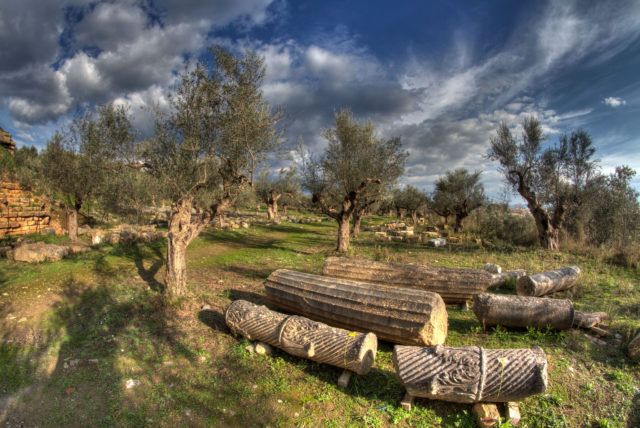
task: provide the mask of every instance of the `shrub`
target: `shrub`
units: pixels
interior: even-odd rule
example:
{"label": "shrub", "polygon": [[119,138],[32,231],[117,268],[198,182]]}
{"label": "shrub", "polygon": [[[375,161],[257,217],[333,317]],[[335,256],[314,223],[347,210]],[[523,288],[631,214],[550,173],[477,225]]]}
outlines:
{"label": "shrub", "polygon": [[504,205],[500,204],[492,204],[477,210],[470,216],[469,226],[470,230],[482,236],[483,238],[496,243],[500,243],[512,245],[527,246],[534,245],[537,241],[537,237],[535,225],[533,218],[526,212],[513,211]]}

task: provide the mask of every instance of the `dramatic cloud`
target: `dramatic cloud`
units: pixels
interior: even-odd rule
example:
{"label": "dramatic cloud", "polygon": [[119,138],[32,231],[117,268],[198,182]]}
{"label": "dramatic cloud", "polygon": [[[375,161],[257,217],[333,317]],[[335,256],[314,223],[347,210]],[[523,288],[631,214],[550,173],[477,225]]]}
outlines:
{"label": "dramatic cloud", "polygon": [[[558,135],[579,127],[598,131],[598,127],[617,119],[616,128],[625,127],[626,132],[595,143],[614,158],[630,148],[630,122],[623,123],[630,108],[613,111],[597,107],[635,105],[640,90],[621,65],[637,49],[640,32],[640,3],[630,0],[615,2],[565,0],[543,2],[520,8],[521,14],[503,15],[503,30],[468,10],[457,11],[475,25],[447,23],[432,29],[439,37],[431,39],[436,45],[399,46],[393,60],[384,56],[374,40],[343,22],[335,24],[328,15],[314,16],[308,21],[319,24],[295,26],[297,15],[310,8],[282,0],[117,0],[94,2],[81,0],[3,0],[0,4],[0,120],[12,122],[15,135],[24,142],[40,142],[55,124],[65,123],[73,109],[111,100],[131,107],[135,125],[148,134],[154,122],[149,107],[167,108],[167,91],[189,59],[197,58],[207,45],[218,43],[239,53],[250,48],[265,58],[267,69],[263,89],[265,97],[275,106],[284,109],[287,145],[284,151],[293,151],[299,136],[316,155],[322,153],[327,143],[320,133],[333,124],[333,112],[348,107],[360,119],[372,118],[381,137],[399,136],[410,155],[404,182],[430,190],[433,182],[448,170],[461,167],[486,170],[482,177],[492,197],[499,193],[500,175],[486,158],[490,137],[503,120],[519,135],[523,118],[533,114],[541,120],[552,144]],[[273,157],[268,163],[275,169],[288,165],[288,160]],[[479,31],[500,35],[485,43]],[[384,37],[393,38],[404,32],[401,27]],[[616,87],[616,82],[625,80],[625,87]],[[608,94],[625,94],[625,100]]]}
{"label": "dramatic cloud", "polygon": [[207,2],[191,1],[160,1],[148,4],[132,0],[118,0],[89,6],[86,2],[50,1],[45,2],[9,0],[0,7],[0,38],[3,42],[3,48],[0,52],[0,89],[10,113],[15,119],[27,124],[44,124],[69,113],[74,106],[100,103],[161,87],[166,88],[183,67],[186,58],[198,54],[207,43],[208,33],[213,29],[237,21],[246,27],[266,22],[269,17],[266,9],[272,0]]}
{"label": "dramatic cloud", "polygon": [[611,107],[615,108],[626,104],[626,101],[621,98],[615,97],[608,97],[603,100],[603,103]]}

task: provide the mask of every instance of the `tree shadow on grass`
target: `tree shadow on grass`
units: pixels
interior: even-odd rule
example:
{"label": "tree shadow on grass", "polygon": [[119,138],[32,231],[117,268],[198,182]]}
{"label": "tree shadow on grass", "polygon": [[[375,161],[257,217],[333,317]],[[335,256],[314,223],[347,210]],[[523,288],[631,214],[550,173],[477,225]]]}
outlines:
{"label": "tree shadow on grass", "polygon": [[[164,358],[180,359],[186,367],[195,363],[196,355],[183,341],[183,336],[172,324],[172,309],[166,306],[159,295],[148,290],[136,290],[124,285],[102,284],[92,286],[69,279],[63,286],[58,301],[44,323],[38,327],[39,334],[27,341],[19,330],[19,324],[11,329],[4,329],[0,342],[0,356],[3,375],[0,379],[0,423],[29,426],[51,425],[55,426],[136,425],[147,417],[152,417],[145,405],[138,405],[137,394],[148,394],[153,387],[151,373],[160,382],[170,379],[178,383],[171,372],[158,370]],[[125,380],[130,377],[143,379],[134,392],[127,389]]]}
{"label": "tree shadow on grass", "polygon": [[[120,257],[130,260],[135,264],[139,277],[147,283],[152,291],[159,293],[164,293],[164,285],[154,277],[165,263],[164,250],[165,252],[165,245],[163,241],[154,241],[149,243],[135,243],[130,246],[124,246],[119,243],[101,254],[95,259],[93,269],[96,273],[105,278],[116,277],[121,273],[119,266],[113,265],[109,262],[108,257]],[[145,269],[145,262],[151,261],[151,266]]]}
{"label": "tree shadow on grass", "polygon": [[225,320],[224,312],[216,310],[210,309],[202,310],[198,313],[198,318],[202,323],[215,330],[226,334],[230,334],[230,330],[227,326]]}
{"label": "tree shadow on grass", "polygon": [[148,244],[144,247],[152,251],[152,265],[148,268],[144,268],[144,260],[147,258],[141,249],[140,245],[135,244],[132,249],[132,257],[140,276],[149,286],[153,291],[161,293],[165,292],[165,287],[163,283],[159,282],[155,277],[160,268],[165,264],[164,247],[159,245],[150,245]]}

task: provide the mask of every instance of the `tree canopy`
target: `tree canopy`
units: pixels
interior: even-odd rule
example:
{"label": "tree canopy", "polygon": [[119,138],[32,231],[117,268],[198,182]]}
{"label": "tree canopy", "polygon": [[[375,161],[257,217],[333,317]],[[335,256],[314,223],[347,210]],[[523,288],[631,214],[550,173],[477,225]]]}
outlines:
{"label": "tree canopy", "polygon": [[[268,219],[278,222],[278,201],[282,198],[288,198],[291,200],[295,199],[299,193],[299,182],[296,168],[290,168],[286,169],[281,169],[277,178],[273,179],[269,177],[267,172],[260,174],[255,186],[255,192],[259,200],[267,205],[267,211]],[[287,201],[289,205],[292,201]]]}
{"label": "tree canopy", "polygon": [[265,71],[264,60],[252,52],[235,55],[219,47],[210,48],[212,59],[206,62],[200,61],[182,74],[170,97],[170,108],[168,112],[157,111],[155,135],[142,146],[141,154],[145,167],[157,178],[167,197],[172,203],[169,219],[166,286],[169,293],[178,295],[183,293],[186,283],[186,247],[215,216],[220,216],[231,207],[250,179],[246,174],[253,174],[255,163],[278,139],[277,125],[280,114],[272,112],[260,89]]}
{"label": "tree canopy", "polygon": [[455,215],[456,220],[455,227],[456,232],[462,230],[462,222],[472,211],[486,203],[486,198],[483,185],[480,181],[481,171],[469,173],[467,169],[462,168],[454,171],[447,171],[443,177],[436,181],[431,207],[433,211],[444,217],[451,215]]}
{"label": "tree canopy", "polygon": [[523,119],[522,141],[518,143],[505,122],[501,123],[495,136],[491,137],[491,146],[488,157],[500,163],[500,169],[510,186],[527,201],[528,207],[535,220],[540,244],[545,249],[557,249],[560,230],[564,224],[568,210],[573,205],[580,205],[584,198],[584,191],[596,176],[596,160],[591,159],[595,152],[591,139],[584,130],[573,131],[570,136],[562,135],[556,145],[544,148],[541,143],[546,140],[541,124],[534,116]]}
{"label": "tree canopy", "polygon": [[313,202],[319,205],[323,213],[335,219],[339,223],[338,242],[338,252],[346,252],[349,247],[349,220],[354,212],[363,201],[365,193],[370,198],[377,194],[382,195],[381,189],[387,185],[393,184],[403,172],[407,154],[401,150],[400,138],[383,139],[375,135],[373,122],[369,120],[363,123],[358,122],[349,109],[334,113],[335,127],[324,130],[323,135],[329,143],[323,155],[317,159],[312,157],[301,149],[303,159],[302,178],[302,186],[312,194]]}
{"label": "tree canopy", "polygon": [[55,133],[47,143],[46,148],[40,157],[40,169],[38,187],[47,194],[57,199],[65,206],[67,213],[67,224],[70,240],[77,240],[77,214],[88,200],[103,197],[109,181],[117,176],[126,154],[131,153],[136,137],[126,107],[108,104],[102,106],[98,106],[97,110],[87,110],[84,114],[76,116],[69,126]]}
{"label": "tree canopy", "polygon": [[428,197],[425,193],[414,186],[408,185],[401,189],[394,189],[393,194],[393,201],[397,210],[402,210],[411,216],[414,225],[417,224],[418,211],[426,211],[429,202]]}

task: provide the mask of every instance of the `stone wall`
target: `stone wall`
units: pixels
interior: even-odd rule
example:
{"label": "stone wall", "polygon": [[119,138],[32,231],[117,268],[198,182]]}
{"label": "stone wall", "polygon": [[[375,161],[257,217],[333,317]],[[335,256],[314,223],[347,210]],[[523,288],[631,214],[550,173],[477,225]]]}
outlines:
{"label": "stone wall", "polygon": [[[34,233],[38,233],[49,226],[50,218],[49,213],[43,200],[35,196],[31,193],[21,188],[19,184],[5,175],[0,177],[0,237],[8,235],[17,235]],[[12,153],[15,148],[15,143],[11,138],[10,134],[0,128],[0,149],[7,149]]]}
{"label": "stone wall", "polygon": [[4,179],[0,181],[0,236],[39,233],[44,229],[49,227],[50,218],[48,210],[44,202],[39,198],[21,188],[17,182],[9,182]]}

